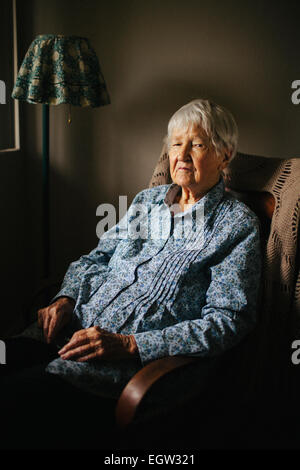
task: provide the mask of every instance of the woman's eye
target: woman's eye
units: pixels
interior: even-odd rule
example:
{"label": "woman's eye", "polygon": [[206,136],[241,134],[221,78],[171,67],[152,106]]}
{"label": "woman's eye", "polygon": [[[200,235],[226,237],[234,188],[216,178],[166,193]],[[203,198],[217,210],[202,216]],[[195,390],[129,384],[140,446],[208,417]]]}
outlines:
{"label": "woman's eye", "polygon": [[176,144],[173,144],[173,146],[180,146],[182,144],[178,143],[174,143]]}
{"label": "woman's eye", "polygon": [[202,148],[204,145],[201,143],[195,143],[197,144],[193,144],[193,146],[200,148]]}

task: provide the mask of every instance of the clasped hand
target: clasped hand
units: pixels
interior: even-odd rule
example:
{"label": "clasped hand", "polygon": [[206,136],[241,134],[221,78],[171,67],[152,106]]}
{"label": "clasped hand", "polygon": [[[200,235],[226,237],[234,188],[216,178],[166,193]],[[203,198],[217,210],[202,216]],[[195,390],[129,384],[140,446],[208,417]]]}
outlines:
{"label": "clasped hand", "polygon": [[74,360],[78,362],[82,362],[94,359],[116,359],[129,358],[135,356],[137,353],[137,346],[133,335],[123,335],[109,332],[97,326],[80,330],[74,333],[71,339],[59,352],[61,358]]}
{"label": "clasped hand", "polygon": [[[134,335],[124,335],[109,332],[96,326],[90,328],[79,330],[75,332],[68,343],[61,349],[58,352],[61,358],[82,362],[94,359],[113,359],[130,358],[138,355],[138,350]],[[55,338],[58,332],[70,321],[74,307],[75,301],[66,297],[61,297],[49,306],[38,311],[38,324],[43,329],[46,342],[51,343]]]}

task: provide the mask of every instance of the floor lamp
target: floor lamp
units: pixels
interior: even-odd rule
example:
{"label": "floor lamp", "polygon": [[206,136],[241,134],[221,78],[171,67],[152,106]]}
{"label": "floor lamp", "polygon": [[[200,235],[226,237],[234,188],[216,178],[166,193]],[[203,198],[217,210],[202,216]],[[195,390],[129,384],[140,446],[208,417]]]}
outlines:
{"label": "floor lamp", "polygon": [[[94,107],[102,106],[110,103],[110,99],[97,56],[88,39],[77,36],[49,35],[39,35],[31,44],[20,68],[12,94],[12,98],[36,104],[42,104],[42,133],[43,137],[42,148],[42,171],[43,179],[42,183],[43,191],[42,197],[43,213],[42,225],[43,237],[43,277],[48,278],[50,274],[50,226],[49,173],[49,105],[66,104],[83,107],[89,106]],[[68,122],[71,122],[70,112]]]}

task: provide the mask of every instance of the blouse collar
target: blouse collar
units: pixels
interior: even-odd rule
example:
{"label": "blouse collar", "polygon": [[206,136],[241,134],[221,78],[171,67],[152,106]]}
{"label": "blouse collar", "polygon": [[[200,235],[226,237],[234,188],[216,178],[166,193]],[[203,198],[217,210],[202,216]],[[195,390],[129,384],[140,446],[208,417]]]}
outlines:
{"label": "blouse collar", "polygon": [[[208,215],[218,204],[224,196],[225,192],[225,184],[222,176],[220,176],[219,182],[214,185],[202,198],[190,207],[184,212],[181,211],[174,214],[174,216],[183,216],[191,212],[200,208],[204,207],[204,212]],[[172,183],[169,188],[164,199],[164,203],[170,208],[175,203],[175,199],[180,190],[180,186],[175,183]]]}

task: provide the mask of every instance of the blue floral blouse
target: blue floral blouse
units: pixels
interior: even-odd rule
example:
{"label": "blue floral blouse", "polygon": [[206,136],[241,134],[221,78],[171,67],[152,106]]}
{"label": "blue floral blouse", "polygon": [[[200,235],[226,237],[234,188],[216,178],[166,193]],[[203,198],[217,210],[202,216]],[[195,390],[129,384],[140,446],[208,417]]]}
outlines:
{"label": "blue floral blouse", "polygon": [[[66,334],[70,337],[75,330],[97,325],[111,332],[134,335],[138,347],[140,359],[109,361],[95,360],[83,363],[57,358],[46,367],[48,372],[59,375],[90,392],[116,398],[130,378],[144,365],[156,359],[171,355],[193,355],[201,357],[215,357],[236,345],[251,331],[255,324],[261,274],[261,258],[259,224],[257,217],[246,205],[226,193],[223,178],[200,200],[184,212],[173,211],[172,202],[181,188],[174,183],[144,190],[137,194],[126,215],[116,226],[104,233],[93,251],[71,264],[66,274],[60,291],[55,298],[66,295],[76,301],[73,320]],[[140,232],[137,238],[137,220]],[[135,211],[137,207],[141,207],[140,212]]]}

